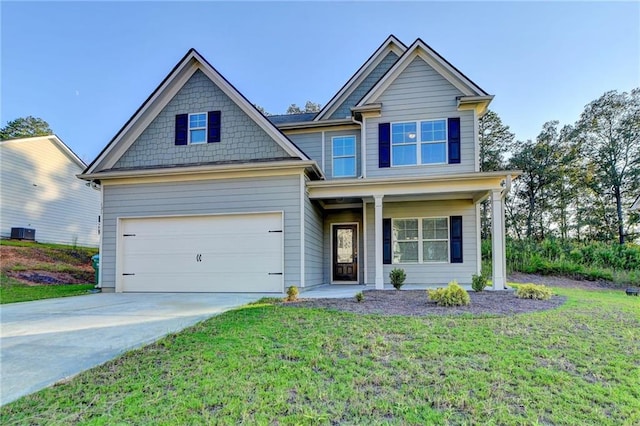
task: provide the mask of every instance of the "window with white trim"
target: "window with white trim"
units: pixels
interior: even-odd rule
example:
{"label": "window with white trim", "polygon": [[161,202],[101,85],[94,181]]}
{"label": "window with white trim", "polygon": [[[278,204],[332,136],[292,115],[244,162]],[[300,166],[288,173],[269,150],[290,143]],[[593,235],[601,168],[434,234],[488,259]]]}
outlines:
{"label": "window with white trim", "polygon": [[392,219],[393,257],[393,264],[410,263],[418,263],[449,262],[449,219],[446,217],[437,217],[435,218],[419,218],[397,219]]}
{"label": "window with white trim", "polygon": [[431,120],[395,123],[391,123],[391,166],[401,166],[427,164],[439,164],[446,163],[447,159],[447,132],[446,119]]}
{"label": "window with white trim", "polygon": [[332,163],[333,177],[356,177],[356,140],[355,136],[341,136],[332,138]]}
{"label": "window with white trim", "polygon": [[190,144],[198,144],[207,142],[207,113],[196,113],[194,114],[189,114],[189,126],[188,131]]}

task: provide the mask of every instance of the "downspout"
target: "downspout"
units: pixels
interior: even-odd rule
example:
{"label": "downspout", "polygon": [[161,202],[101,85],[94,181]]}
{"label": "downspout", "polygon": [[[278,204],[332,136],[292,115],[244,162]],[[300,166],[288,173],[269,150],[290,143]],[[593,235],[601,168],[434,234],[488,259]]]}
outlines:
{"label": "downspout", "polygon": [[366,157],[365,128],[364,119],[361,121],[356,120],[355,116],[353,114],[351,117],[352,122],[360,125],[361,129],[361,134],[360,138],[361,146],[361,173],[359,178],[366,178]]}

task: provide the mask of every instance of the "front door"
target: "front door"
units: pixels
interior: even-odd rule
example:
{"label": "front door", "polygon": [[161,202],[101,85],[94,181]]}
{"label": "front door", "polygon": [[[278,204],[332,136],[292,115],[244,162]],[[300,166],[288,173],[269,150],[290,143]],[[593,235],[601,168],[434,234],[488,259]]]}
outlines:
{"label": "front door", "polygon": [[333,234],[332,238],[333,246],[333,277],[333,281],[349,281],[356,282],[358,278],[357,251],[358,244],[357,235],[357,225],[353,224],[333,225]]}

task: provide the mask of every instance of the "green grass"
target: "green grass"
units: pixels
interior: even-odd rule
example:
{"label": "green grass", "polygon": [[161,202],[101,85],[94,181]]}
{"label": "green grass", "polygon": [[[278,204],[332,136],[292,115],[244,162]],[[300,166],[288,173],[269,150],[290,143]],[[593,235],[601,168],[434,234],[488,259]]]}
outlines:
{"label": "green grass", "polygon": [[8,276],[6,272],[33,271],[43,271],[63,273],[68,273],[88,282],[93,282],[93,274],[83,270],[81,266],[86,266],[90,261],[91,256],[97,253],[97,249],[82,247],[9,240],[0,240],[0,245],[6,246],[17,247],[24,257],[28,259],[40,259],[35,263],[28,266],[19,263],[9,266],[3,265],[0,274],[0,304],[12,303],[35,300],[87,294],[89,290],[94,289],[94,284],[37,285],[30,286]]}
{"label": "green grass", "polygon": [[93,284],[78,284],[56,285],[47,285],[29,286],[0,273],[0,304],[20,302],[52,298],[81,295],[86,294],[96,286]]}
{"label": "green grass", "polygon": [[79,424],[100,425],[123,424],[333,424],[480,424],[631,425],[640,423],[640,298],[627,297],[620,291],[556,290],[569,298],[566,304],[557,310],[506,317],[427,317],[423,318],[367,316],[279,305],[254,305],[226,313],[82,374],[69,381],[0,408],[1,424]]}

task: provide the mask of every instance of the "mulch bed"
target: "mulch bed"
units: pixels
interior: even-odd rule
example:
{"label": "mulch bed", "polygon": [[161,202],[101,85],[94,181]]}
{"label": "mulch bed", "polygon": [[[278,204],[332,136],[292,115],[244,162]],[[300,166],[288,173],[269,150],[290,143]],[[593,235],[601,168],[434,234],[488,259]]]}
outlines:
{"label": "mulch bed", "polygon": [[368,290],[363,292],[365,298],[361,303],[352,298],[322,299],[301,299],[296,302],[283,303],[283,306],[288,306],[320,308],[363,314],[397,315],[412,316],[473,314],[478,315],[507,315],[549,310],[560,306],[565,303],[566,297],[554,296],[549,300],[518,299],[513,291],[486,291],[478,293],[469,291],[471,301],[470,305],[457,307],[441,307],[428,300],[425,290]]}

